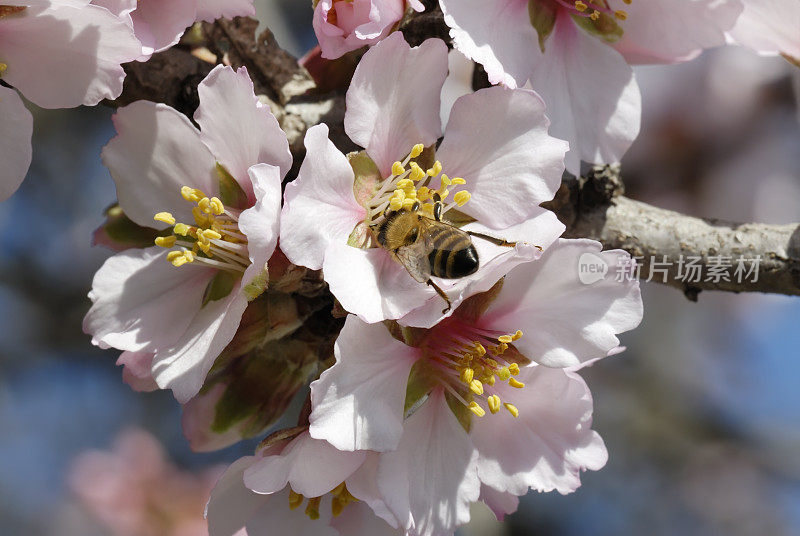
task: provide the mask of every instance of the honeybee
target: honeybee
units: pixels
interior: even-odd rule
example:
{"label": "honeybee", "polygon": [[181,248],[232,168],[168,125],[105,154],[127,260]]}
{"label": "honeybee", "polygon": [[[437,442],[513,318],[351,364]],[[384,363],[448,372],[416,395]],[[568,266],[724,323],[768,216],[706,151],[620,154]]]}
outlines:
{"label": "honeybee", "polygon": [[419,201],[410,208],[386,212],[384,221],[377,225],[377,242],[399,262],[416,281],[430,285],[447,304],[443,314],[451,309],[451,301],[445,292],[431,280],[431,275],[443,279],[458,279],[475,273],[479,267],[479,255],[470,237],[478,237],[500,246],[514,247],[517,243],[470,231],[465,231],[442,220],[442,203],[438,195],[434,193],[433,218],[421,211]]}

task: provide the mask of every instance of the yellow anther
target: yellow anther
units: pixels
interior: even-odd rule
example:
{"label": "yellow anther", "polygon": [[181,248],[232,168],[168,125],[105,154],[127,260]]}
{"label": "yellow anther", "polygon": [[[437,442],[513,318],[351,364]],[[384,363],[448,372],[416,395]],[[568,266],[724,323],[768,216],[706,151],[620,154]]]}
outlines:
{"label": "yellow anther", "polygon": [[600,12],[596,10],[589,16],[590,19],[594,21],[598,20],[600,16]]}
{"label": "yellow anther", "polygon": [[587,6],[584,2],[580,1],[576,1],[574,4],[576,10],[580,12],[586,11],[587,7]]}
{"label": "yellow anther", "polygon": [[225,210],[223,204],[220,199],[216,197],[212,197],[210,200],[210,206],[212,211],[215,215],[219,215],[223,214]]}
{"label": "yellow anther", "polygon": [[210,214],[214,211],[213,210],[211,206],[211,200],[207,197],[205,197],[198,201],[198,206],[202,212],[207,213],[205,214]]}
{"label": "yellow anther", "polygon": [[319,511],[319,505],[322,497],[315,497],[308,500],[307,506],[305,510],[305,513],[310,519],[315,520],[319,519],[320,516]]}
{"label": "yellow anther", "polygon": [[185,236],[189,233],[191,228],[187,225],[183,223],[176,223],[173,229],[173,232],[177,235]]}
{"label": "yellow anther", "polygon": [[405,172],[405,168],[403,166],[400,161],[395,161],[392,165],[392,166],[391,170],[393,175],[399,176],[403,174]]}
{"label": "yellow anther", "polygon": [[502,343],[508,343],[512,342],[514,336],[510,335],[503,335],[499,337],[498,336],[498,341]]}
{"label": "yellow anther", "polygon": [[159,221],[165,223],[169,225],[175,225],[176,221],[172,214],[168,212],[160,212],[154,215],[154,220]]}
{"label": "yellow anther", "polygon": [[215,231],[212,229],[207,229],[197,234],[202,234],[203,238],[207,240],[218,240],[222,238],[222,236],[219,232]]}
{"label": "yellow anther", "polygon": [[413,181],[407,178],[405,179],[401,179],[401,180],[397,182],[396,186],[398,189],[402,189],[406,192],[408,188],[414,189],[414,185]]}
{"label": "yellow anther", "polygon": [[526,385],[524,383],[520,382],[514,378],[513,377],[509,379],[508,383],[511,387],[518,388],[522,388]]}
{"label": "yellow anther", "polygon": [[183,186],[181,189],[181,194],[184,199],[191,202],[197,202],[206,197],[208,197],[201,190],[187,186]]}
{"label": "yellow anther", "polygon": [[410,162],[410,173],[409,177],[412,181],[416,182],[422,179],[426,174],[424,170],[415,162]]}
{"label": "yellow anther", "polygon": [[456,177],[451,179],[451,184],[454,185],[462,185],[466,184],[466,180],[462,178],[458,177]]}
{"label": "yellow anther", "polygon": [[290,509],[294,510],[301,505],[304,499],[303,495],[297,493],[293,490],[290,489],[289,496],[289,503]]}
{"label": "yellow anther", "polygon": [[614,12],[615,17],[618,19],[623,21],[627,19],[627,12],[623,10],[618,10]]}
{"label": "yellow anther", "polygon": [[492,414],[495,414],[499,412],[501,407],[501,401],[498,395],[492,395],[487,398],[488,407]]}
{"label": "yellow anther", "polygon": [[332,490],[330,492],[332,495],[337,496],[341,495],[342,493],[345,489],[345,482],[342,482]]}
{"label": "yellow anther", "polygon": [[484,383],[490,386],[492,386],[494,385],[496,380],[494,375],[490,375],[484,378]]}
{"label": "yellow anther", "polygon": [[512,336],[512,340],[514,341],[518,340],[523,336],[523,332],[521,330],[517,330]]}
{"label": "yellow anther", "polygon": [[403,201],[398,198],[391,198],[390,200],[390,204],[389,206],[392,211],[396,211],[400,210],[403,206]]}
{"label": "yellow anther", "polygon": [[467,367],[461,370],[460,377],[461,381],[466,384],[470,384],[474,377],[474,369]]}
{"label": "yellow anther", "polygon": [[157,237],[155,240],[155,245],[166,248],[170,248],[174,246],[177,240],[176,236],[166,236],[164,237]]}
{"label": "yellow anther", "polygon": [[395,189],[392,196],[397,198],[402,202],[406,197],[406,192],[402,189],[397,188],[399,189]]}
{"label": "yellow anther", "polygon": [[496,354],[494,355],[502,355],[508,348],[508,344],[504,342],[501,342],[494,353]]}
{"label": "yellow anther", "polygon": [[172,251],[167,254],[167,260],[170,262],[174,262],[177,258],[182,257],[183,257],[183,251]]}
{"label": "yellow anther", "polygon": [[630,3],[631,5],[632,0],[623,0],[624,3],[629,5]]}
{"label": "yellow anther", "polygon": [[343,511],[346,505],[344,501],[343,501],[338,497],[333,497],[331,504],[331,511],[334,518],[340,516]]}
{"label": "yellow anther", "polygon": [[451,179],[447,175],[443,173],[441,176],[441,183],[446,186],[448,186],[452,183]]}
{"label": "yellow anther", "polygon": [[424,145],[420,143],[421,144],[418,144],[414,145],[409,155],[410,158],[415,158],[420,155],[423,151],[424,149]]}
{"label": "yellow anther", "polygon": [[486,413],[484,409],[477,404],[477,403],[473,401],[474,402],[470,402],[469,407],[468,405],[469,410],[477,416],[479,417],[483,417]]}
{"label": "yellow anther", "polygon": [[403,202],[402,207],[407,210],[409,210],[413,207],[416,202],[416,199],[412,198],[406,198]]}
{"label": "yellow anther", "polygon": [[0,62],[0,75],[1,75],[7,70],[8,66],[6,63],[4,63]]}
{"label": "yellow anther", "polygon": [[458,206],[462,206],[466,204],[470,200],[471,194],[467,191],[463,190],[458,192],[454,196],[454,200]]}
{"label": "yellow anther", "polygon": [[511,414],[515,418],[519,416],[519,411],[517,407],[512,404],[508,403],[504,403],[503,405]]}
{"label": "yellow anther", "polygon": [[507,381],[511,377],[511,373],[508,367],[501,367],[497,372],[497,377],[502,381]]}
{"label": "yellow anther", "polygon": [[475,349],[478,354],[478,356],[482,356],[486,354],[487,352],[483,345],[480,343],[475,342]]}
{"label": "yellow anther", "polygon": [[469,387],[471,391],[477,395],[482,395],[483,393],[483,386],[481,381],[477,379],[473,379],[469,384]]}
{"label": "yellow anther", "polygon": [[437,192],[439,195],[441,200],[445,200],[449,195],[449,190],[445,188],[440,188]]}
{"label": "yellow anther", "polygon": [[520,373],[520,369],[518,364],[516,363],[511,363],[508,367],[509,371],[511,375],[517,375]]}
{"label": "yellow anther", "polygon": [[210,243],[206,242],[198,241],[195,245],[195,247],[202,251],[204,254],[209,255],[211,254],[211,247]]}
{"label": "yellow anther", "polygon": [[438,175],[442,170],[442,166],[441,162],[437,160],[434,164],[433,167],[427,170],[427,174],[431,177],[434,177]]}
{"label": "yellow anther", "polygon": [[423,186],[424,187],[420,187],[417,191],[417,197],[420,202],[428,201],[431,197],[431,191],[429,187]]}

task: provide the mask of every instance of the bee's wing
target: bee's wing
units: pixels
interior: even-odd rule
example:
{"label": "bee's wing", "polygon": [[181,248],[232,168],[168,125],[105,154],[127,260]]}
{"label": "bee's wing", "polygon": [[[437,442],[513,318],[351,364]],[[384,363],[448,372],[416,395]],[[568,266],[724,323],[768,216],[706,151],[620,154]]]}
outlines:
{"label": "bee's wing", "polygon": [[421,239],[411,245],[399,247],[395,254],[398,260],[415,280],[423,283],[429,281],[431,274],[431,269],[428,255],[430,252],[430,246],[427,240]]}

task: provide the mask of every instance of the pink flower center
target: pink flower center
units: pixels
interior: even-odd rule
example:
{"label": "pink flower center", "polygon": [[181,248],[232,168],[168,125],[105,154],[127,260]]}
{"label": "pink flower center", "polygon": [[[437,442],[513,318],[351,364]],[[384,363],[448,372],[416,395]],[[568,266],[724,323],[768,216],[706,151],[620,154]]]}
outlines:
{"label": "pink flower center", "polygon": [[177,267],[193,262],[242,275],[250,263],[247,246],[247,237],[238,229],[238,218],[241,212],[226,206],[216,197],[210,198],[198,189],[185,186],[180,190],[184,200],[198,204],[191,209],[196,225],[178,223],[170,212],[158,212],[153,219],[172,226],[172,235],[155,238],[155,245],[166,248],[178,247],[167,255],[167,260]]}
{"label": "pink flower center", "polygon": [[[332,495],[331,510],[333,517],[338,517],[349,503],[358,502],[358,499],[349,493],[344,481],[328,493]],[[319,508],[323,496],[318,497],[309,498],[305,511],[306,515],[313,520],[320,519]],[[293,510],[301,506],[305,499],[303,495],[296,492],[290,488],[289,499],[289,507]]]}
{"label": "pink flower center", "polygon": [[485,405],[493,415],[498,413],[503,406],[516,418],[520,413],[512,403],[503,403],[495,387],[496,381],[506,382],[513,388],[523,388],[524,384],[513,377],[520,373],[519,365],[513,357],[517,352],[508,352],[512,342],[522,337],[523,333],[519,330],[512,334],[477,327],[466,323],[456,318],[449,318],[431,330],[422,346],[423,355],[440,373],[440,384],[479,418],[486,414]]}
{"label": "pink flower center", "polygon": [[[443,172],[442,163],[437,160],[430,169],[424,170],[414,161],[424,150],[424,144],[416,144],[402,162],[396,161],[392,167],[392,174],[383,180],[377,191],[368,201],[365,222],[368,226],[376,226],[383,222],[387,211],[410,210],[420,210],[429,217],[433,218],[435,194],[443,203],[453,194],[452,201],[444,205],[442,212],[444,214],[455,206],[462,206],[468,202],[471,196],[467,190],[453,191],[467,182],[459,177],[451,178]],[[438,188],[432,188],[431,183],[438,178]]]}
{"label": "pink flower center", "polygon": [[[619,9],[615,10],[610,7],[611,0],[552,0],[557,4],[567,9],[571,14],[583,17],[587,17],[593,20],[598,20],[603,13],[623,21],[627,19],[627,12]],[[626,4],[631,4],[632,0],[620,0]]]}

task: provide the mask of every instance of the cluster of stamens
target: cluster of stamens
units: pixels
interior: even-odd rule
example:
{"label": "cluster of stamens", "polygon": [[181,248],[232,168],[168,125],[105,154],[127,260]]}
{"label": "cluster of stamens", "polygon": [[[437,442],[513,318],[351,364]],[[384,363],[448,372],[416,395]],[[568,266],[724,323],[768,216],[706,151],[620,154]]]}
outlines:
{"label": "cluster of stamens", "polygon": [[[470,193],[462,189],[453,193],[454,188],[467,184],[465,180],[459,177],[450,178],[442,172],[442,163],[436,160],[431,168],[424,170],[413,160],[424,151],[424,144],[417,144],[403,161],[396,161],[392,166],[391,175],[385,179],[378,190],[369,201],[366,221],[367,225],[375,225],[382,222],[386,211],[410,210],[417,206],[419,210],[433,218],[434,204],[436,198],[444,203],[452,193],[452,201],[443,205],[442,214],[456,206],[462,206],[470,200]],[[431,182],[439,178],[439,188],[431,188]]]}
{"label": "cluster of stamens", "polygon": [[180,248],[168,253],[167,260],[177,267],[194,262],[237,273],[243,273],[250,263],[247,248],[247,238],[239,231],[238,224],[239,211],[227,207],[216,197],[209,197],[198,189],[185,186],[181,188],[181,196],[187,201],[198,204],[191,209],[196,225],[191,225],[177,222],[174,216],[168,212],[159,212],[154,216],[154,220],[172,225],[172,235],[155,238],[155,245],[166,248]]}
{"label": "cluster of stamens", "polygon": [[[628,15],[626,11],[622,10],[612,10],[609,6],[607,0],[577,0],[573,1],[565,0],[555,0],[558,4],[567,8],[578,16],[587,17],[593,20],[598,20],[603,12],[622,21],[626,20]],[[626,4],[631,4],[632,0],[621,0]]]}
{"label": "cluster of stamens", "polygon": [[[344,481],[328,493],[332,495],[331,510],[333,517],[338,517],[349,503],[358,502],[358,499],[349,493]],[[315,520],[320,518],[319,507],[323,496],[318,497],[309,498],[305,511],[305,513],[310,519]],[[301,506],[305,499],[303,495],[296,492],[290,488],[289,499],[289,507],[293,510]]]}
{"label": "cluster of stamens", "polygon": [[[498,413],[504,407],[514,418],[519,416],[519,409],[511,403],[503,402],[493,388],[497,380],[507,382],[509,386],[522,389],[525,385],[514,377],[519,374],[520,370],[518,363],[502,358],[511,343],[521,338],[523,334],[519,329],[515,333],[498,336],[475,328],[462,328],[458,334],[451,334],[443,339],[436,338],[427,343],[431,362],[445,372],[443,386],[477,417],[483,417],[487,410],[474,399],[482,399],[485,405],[492,414]],[[469,401],[458,391],[468,391]],[[466,389],[459,389],[457,385],[463,385]]]}

